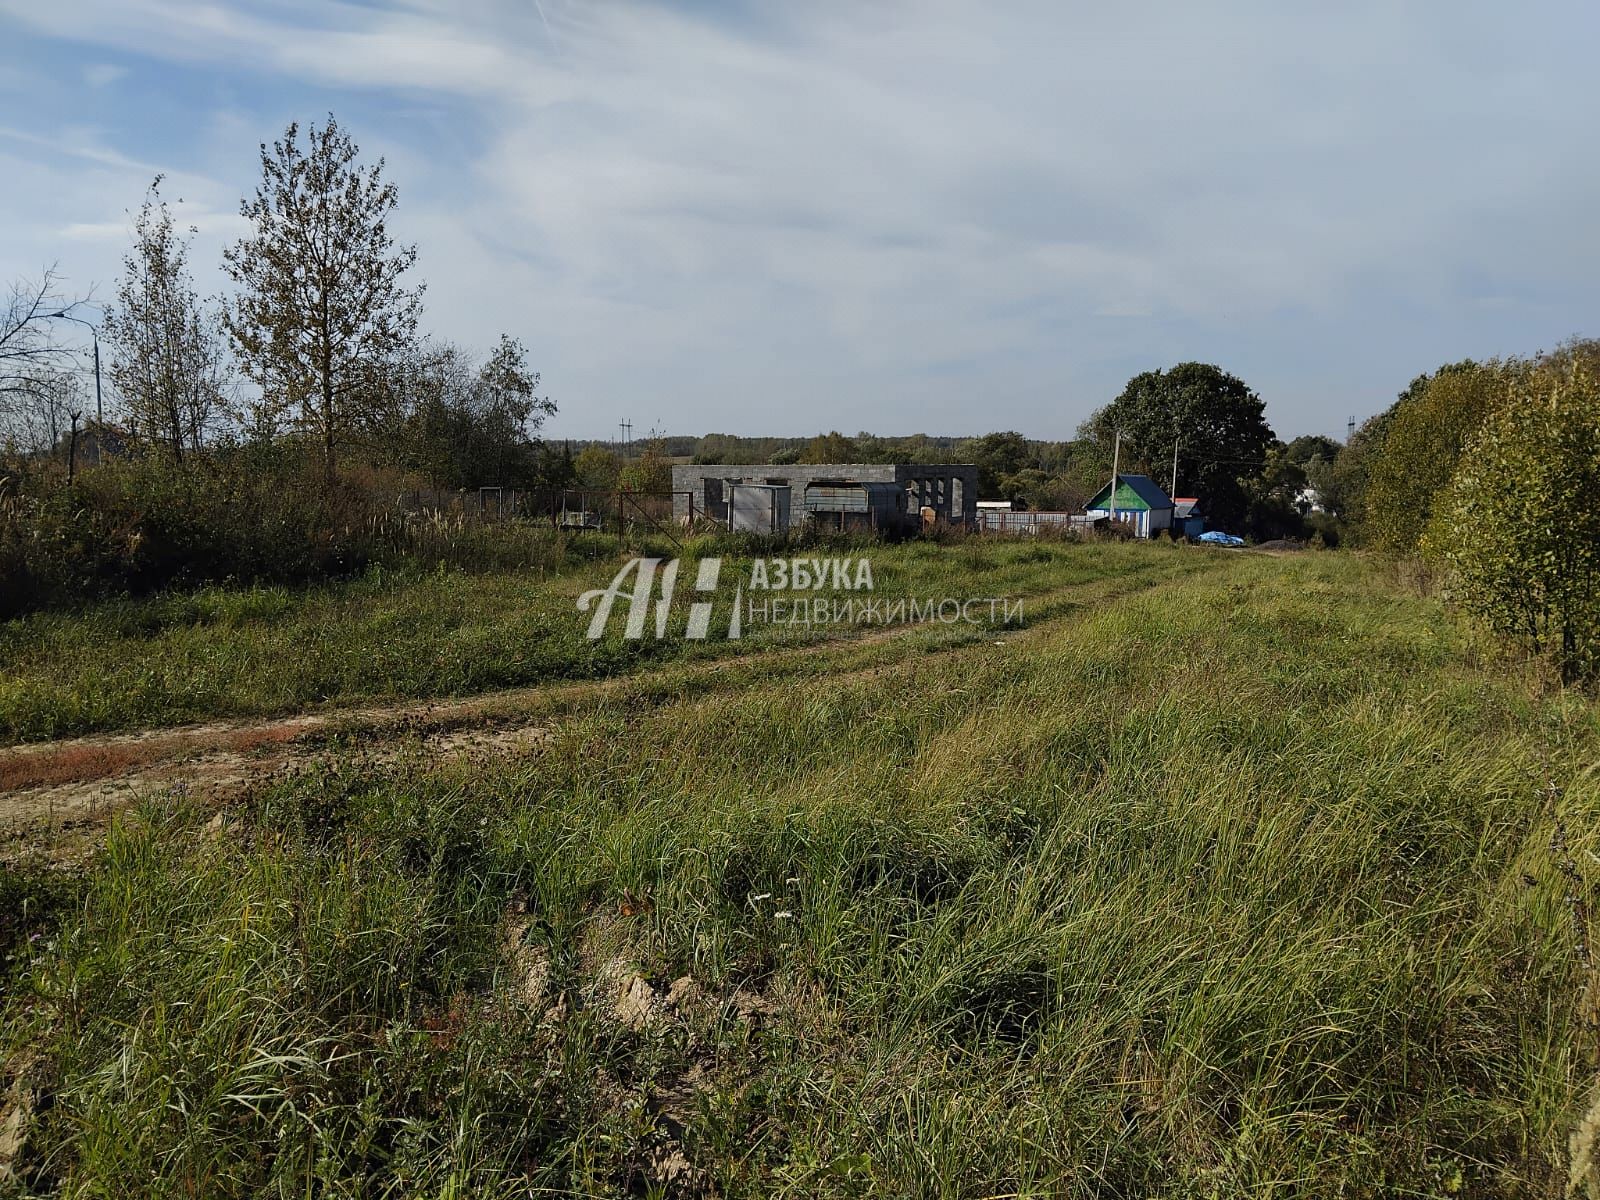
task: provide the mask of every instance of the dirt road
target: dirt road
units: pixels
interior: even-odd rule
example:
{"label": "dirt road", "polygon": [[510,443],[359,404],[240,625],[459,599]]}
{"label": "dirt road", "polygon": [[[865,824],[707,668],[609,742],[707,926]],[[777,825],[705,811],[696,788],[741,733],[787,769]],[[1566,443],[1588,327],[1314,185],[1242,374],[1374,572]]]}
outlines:
{"label": "dirt road", "polygon": [[57,862],[75,862],[94,852],[110,816],[142,797],[176,788],[218,804],[326,756],[341,754],[357,738],[367,759],[422,748],[432,758],[463,754],[513,754],[534,751],[557,721],[625,698],[633,705],[670,703],[684,697],[766,684],[777,678],[822,674],[837,678],[886,668],[908,657],[949,652],[983,642],[999,646],[1034,637],[1060,621],[1114,597],[1160,586],[1169,579],[1141,577],[1113,578],[1028,597],[1029,621],[1025,628],[992,630],[930,642],[918,625],[893,626],[692,664],[677,663],[607,680],[548,684],[458,699],[382,704],[273,718],[230,721],[67,739],[0,749],[0,861],[42,856]]}

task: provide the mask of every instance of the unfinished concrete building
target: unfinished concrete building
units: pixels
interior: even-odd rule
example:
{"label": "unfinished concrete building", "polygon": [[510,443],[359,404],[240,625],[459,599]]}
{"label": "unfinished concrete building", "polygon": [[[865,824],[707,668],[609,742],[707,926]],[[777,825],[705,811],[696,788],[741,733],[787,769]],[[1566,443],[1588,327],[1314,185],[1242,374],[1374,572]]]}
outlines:
{"label": "unfinished concrete building", "polygon": [[969,526],[976,518],[978,467],[974,465],[838,464],[673,465],[674,516],[681,521],[705,517],[733,526],[735,513],[748,511],[738,488],[788,488],[787,503],[767,505],[765,511],[783,511],[789,526],[805,520],[838,529],[870,528],[884,532],[905,532],[933,522]]}

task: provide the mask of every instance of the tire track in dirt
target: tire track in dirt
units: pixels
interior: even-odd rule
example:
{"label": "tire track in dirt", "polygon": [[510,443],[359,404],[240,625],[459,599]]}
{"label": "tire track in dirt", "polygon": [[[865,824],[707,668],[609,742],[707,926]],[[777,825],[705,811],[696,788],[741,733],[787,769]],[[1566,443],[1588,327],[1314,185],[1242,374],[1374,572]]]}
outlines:
{"label": "tire track in dirt", "polygon": [[[467,753],[512,754],[534,750],[560,720],[624,699],[652,706],[679,701],[688,690],[734,692],[789,676],[825,671],[839,680],[897,664],[914,655],[951,653],[985,640],[965,630],[931,644],[911,645],[891,659],[867,661],[882,643],[908,640],[929,626],[906,624],[696,663],[678,663],[608,679],[537,685],[463,698],[360,706],[277,718],[218,722],[28,744],[0,750],[0,861],[41,856],[65,865],[92,855],[111,816],[143,796],[174,788],[217,804],[312,761],[344,739],[414,748],[419,742],[437,759]],[[1036,611],[1022,628],[1004,631],[1003,643],[1029,640],[1067,618],[1124,595],[1169,585],[1206,568],[1197,563],[1187,568],[1114,577],[1023,597]]]}

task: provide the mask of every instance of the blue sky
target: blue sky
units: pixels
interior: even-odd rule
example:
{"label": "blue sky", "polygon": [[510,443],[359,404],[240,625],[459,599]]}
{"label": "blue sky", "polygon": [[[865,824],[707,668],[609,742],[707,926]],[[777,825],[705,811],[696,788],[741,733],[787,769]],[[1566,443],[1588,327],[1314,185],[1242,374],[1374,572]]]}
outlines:
{"label": "blue sky", "polygon": [[523,339],[560,409],[553,434],[614,437],[618,420],[680,433],[979,432],[1003,427],[1060,439],[1136,372],[1193,358],[1219,363],[1258,389],[1279,434],[1330,433],[1386,405],[1413,374],[1462,357],[1531,352],[1575,333],[1600,334],[1600,161],[1592,150],[1600,90],[1589,58],[1600,34],[1600,9],[1579,3],[956,3],[945,0],[816,0],[810,4],[541,0],[177,4],[171,0],[0,0],[0,281],[58,262],[76,290],[110,297],[133,210],[155,171],[198,232],[193,257],[202,291],[220,291],[219,249],[239,233],[238,202],[256,180],[256,144],[332,110],[401,188],[395,232],[419,245],[431,333],[486,349],[503,330]]}

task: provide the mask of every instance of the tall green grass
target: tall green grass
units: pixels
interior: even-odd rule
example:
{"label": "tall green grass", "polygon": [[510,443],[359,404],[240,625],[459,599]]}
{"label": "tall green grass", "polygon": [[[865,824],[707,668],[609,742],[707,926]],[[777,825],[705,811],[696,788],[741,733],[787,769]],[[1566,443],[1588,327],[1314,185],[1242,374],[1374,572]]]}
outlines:
{"label": "tall green grass", "polygon": [[1392,594],[1353,559],[1319,557],[1243,560],[1021,635],[849,674],[644,708],[602,705],[577,714],[520,759],[366,761],[355,744],[233,810],[220,833],[180,799],[155,799],[118,827],[75,909],[26,958],[6,1009],[10,1050],[50,1084],[21,1164],[24,1186],[40,1193],[852,1196],[1544,1196],[1561,1190],[1569,1130],[1594,1072],[1593,1032],[1584,1025],[1585,904],[1597,878],[1594,706],[1473,667],[1434,604]]}
{"label": "tall green grass", "polygon": [[[38,613],[0,624],[0,741],[20,741],[221,717],[267,715],[362,702],[465,695],[552,680],[598,678],[673,660],[697,660],[752,648],[813,640],[818,631],[785,626],[747,625],[744,642],[730,646],[720,635],[710,643],[622,639],[620,612],[609,636],[591,643],[575,600],[585,590],[606,586],[625,559],[610,556],[600,562],[575,560],[556,572],[372,570],[359,579],[304,588],[211,589],[105,602],[76,611]],[[954,547],[915,543],[806,550],[762,548],[766,553],[871,556],[876,594],[897,597],[1040,595],[1112,577],[1157,578],[1205,565],[1204,552],[1177,548],[974,542]],[[689,557],[753,547],[710,541],[689,546]],[[748,559],[730,562],[724,604],[731,603],[733,576],[748,571]],[[668,557],[678,550],[666,542],[654,551]]]}

